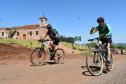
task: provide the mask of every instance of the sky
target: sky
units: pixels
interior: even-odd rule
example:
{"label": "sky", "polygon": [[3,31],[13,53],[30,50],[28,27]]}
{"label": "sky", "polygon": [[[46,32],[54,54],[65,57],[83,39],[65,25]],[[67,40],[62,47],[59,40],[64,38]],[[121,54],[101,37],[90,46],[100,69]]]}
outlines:
{"label": "sky", "polygon": [[48,18],[48,22],[56,29],[57,29],[60,34],[60,35],[67,36],[72,36],[72,37],[76,36],[80,36],[82,37],[82,41],[79,43],[87,43],[87,41],[88,39],[98,37],[98,33],[94,34],[95,35],[90,35],[89,32],[91,28],[96,26],[98,25],[96,21],[98,17],[102,16],[103,17],[105,18],[105,22],[111,26],[112,30],[112,35],[113,43],[126,43],[126,0],[0,0],[0,28],[3,27],[10,27],[27,25],[34,24],[39,24],[39,17],[43,16],[43,12],[44,14],[44,16]]}

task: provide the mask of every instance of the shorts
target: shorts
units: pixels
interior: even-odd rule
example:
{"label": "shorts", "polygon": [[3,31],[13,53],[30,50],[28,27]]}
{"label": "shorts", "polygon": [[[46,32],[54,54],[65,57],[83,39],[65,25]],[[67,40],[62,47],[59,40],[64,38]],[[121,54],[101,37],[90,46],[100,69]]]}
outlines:
{"label": "shorts", "polygon": [[53,45],[59,45],[60,39],[58,38],[54,38],[53,41]]}
{"label": "shorts", "polygon": [[105,43],[110,43],[111,45],[112,41],[112,38],[111,37],[109,38],[100,38],[100,42],[101,40],[103,45]]}

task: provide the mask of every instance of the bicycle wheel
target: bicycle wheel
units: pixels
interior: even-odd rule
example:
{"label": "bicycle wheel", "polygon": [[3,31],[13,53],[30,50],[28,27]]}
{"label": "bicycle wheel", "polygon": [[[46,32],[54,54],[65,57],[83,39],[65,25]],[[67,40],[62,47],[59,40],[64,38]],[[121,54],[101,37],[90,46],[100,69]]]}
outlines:
{"label": "bicycle wheel", "polygon": [[100,53],[99,53],[95,51],[91,53],[93,54],[91,55],[86,55],[86,63],[87,69],[89,72],[91,74],[95,76],[100,75],[102,73],[104,64],[103,63],[103,58]]}
{"label": "bicycle wheel", "polygon": [[110,71],[112,70],[114,66],[113,55],[111,53],[110,60],[111,64],[110,65],[106,65],[107,70]]}
{"label": "bicycle wheel", "polygon": [[36,66],[45,64],[45,52],[40,48],[35,48],[32,52],[30,56],[30,62],[34,65]]}
{"label": "bicycle wheel", "polygon": [[55,57],[54,61],[57,63],[59,63],[63,64],[64,62],[65,53],[63,49],[59,48],[58,47],[55,51]]}

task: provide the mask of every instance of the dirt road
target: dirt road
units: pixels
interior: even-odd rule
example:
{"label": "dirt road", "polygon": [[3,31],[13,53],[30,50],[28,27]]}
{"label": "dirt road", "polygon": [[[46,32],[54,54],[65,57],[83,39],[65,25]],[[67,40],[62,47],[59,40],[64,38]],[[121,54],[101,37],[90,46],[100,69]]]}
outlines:
{"label": "dirt road", "polygon": [[28,60],[24,61],[14,61],[8,64],[4,64],[0,65],[0,84],[85,84],[83,83],[88,84],[126,84],[126,56],[117,56],[119,57],[115,57],[115,66],[113,71],[106,73],[101,74],[103,75],[97,76],[90,76],[90,74],[88,73],[86,68],[84,69],[81,68],[81,66],[85,65],[84,60],[79,58],[80,59],[66,59],[65,64],[49,64],[42,66],[30,66],[30,62]]}
{"label": "dirt road", "polygon": [[[114,56],[115,65],[113,71],[106,73],[104,73],[99,76],[92,76],[88,73],[86,68],[82,69],[81,66],[85,66],[85,60],[84,56],[78,56],[74,54],[75,55],[73,55],[66,57],[65,62],[65,64],[49,64],[41,66],[31,66],[31,64],[28,59],[24,59],[16,60],[18,59],[4,60],[0,61],[1,62],[0,67],[0,84],[126,84],[126,57],[125,55],[121,56]],[[23,49],[21,52],[24,51],[28,52],[29,50],[27,51]],[[16,53],[15,56],[17,56]],[[13,55],[12,57],[14,57]]]}

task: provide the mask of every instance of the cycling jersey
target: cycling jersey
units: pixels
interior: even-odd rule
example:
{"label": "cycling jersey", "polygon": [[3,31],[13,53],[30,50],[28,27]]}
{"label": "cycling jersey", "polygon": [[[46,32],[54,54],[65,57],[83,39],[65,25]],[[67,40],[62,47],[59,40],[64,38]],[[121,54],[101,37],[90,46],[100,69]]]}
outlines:
{"label": "cycling jersey", "polygon": [[99,32],[99,36],[103,35],[107,35],[107,39],[108,38],[112,37],[112,32],[111,27],[107,24],[106,23],[102,26],[98,25],[96,28]]}

